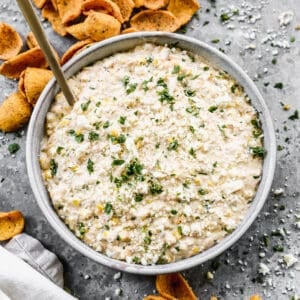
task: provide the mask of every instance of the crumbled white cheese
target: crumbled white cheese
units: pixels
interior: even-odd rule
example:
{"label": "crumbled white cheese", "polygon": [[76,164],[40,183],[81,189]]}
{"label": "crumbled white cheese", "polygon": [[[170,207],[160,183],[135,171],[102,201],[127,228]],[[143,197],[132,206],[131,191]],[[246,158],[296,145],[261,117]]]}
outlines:
{"label": "crumbled white cheese", "polygon": [[115,279],[113,280],[117,280],[121,278],[121,272],[119,272],[115,274],[113,278]]}
{"label": "crumbled white cheese", "polygon": [[290,24],[294,17],[294,12],[292,11],[288,11],[281,13],[278,18],[280,25],[281,26],[286,26]]}
{"label": "crumbled white cheese", "polygon": [[262,263],[260,263],[259,266],[258,272],[263,275],[266,275],[270,273],[270,269],[269,268],[266,264]]}
{"label": "crumbled white cheese", "polygon": [[277,188],[279,189],[275,189],[273,192],[274,195],[279,196],[277,195],[282,195],[284,193],[284,189],[282,188]]}
{"label": "crumbled white cheese", "polygon": [[290,254],[287,254],[283,256],[283,260],[288,268],[291,267],[298,262],[298,260],[294,255]]}

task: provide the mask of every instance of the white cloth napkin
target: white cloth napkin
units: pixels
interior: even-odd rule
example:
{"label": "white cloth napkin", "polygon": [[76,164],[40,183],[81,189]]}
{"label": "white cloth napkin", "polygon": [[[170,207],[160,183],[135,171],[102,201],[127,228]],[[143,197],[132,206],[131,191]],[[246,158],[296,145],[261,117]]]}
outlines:
{"label": "white cloth napkin", "polygon": [[63,285],[63,270],[61,264],[55,255],[43,247],[41,243],[35,239],[25,234],[20,234],[12,239],[5,247],[0,246],[0,300],[50,300],[77,300],[61,288]]}

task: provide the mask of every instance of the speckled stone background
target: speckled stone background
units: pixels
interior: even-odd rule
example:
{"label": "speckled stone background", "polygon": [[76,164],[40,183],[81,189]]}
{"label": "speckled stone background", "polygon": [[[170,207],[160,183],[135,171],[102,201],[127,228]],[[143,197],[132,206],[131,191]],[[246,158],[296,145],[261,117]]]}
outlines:
{"label": "speckled stone background", "polygon": [[[262,295],[264,299],[280,300],[285,299],[299,299],[300,289],[300,269],[299,262],[288,268],[282,258],[284,254],[291,254],[300,261],[300,199],[299,192],[300,156],[299,151],[300,119],[288,119],[300,106],[300,31],[295,30],[300,21],[300,0],[254,0],[250,1],[226,0],[201,0],[202,9],[181,33],[189,35],[213,45],[223,51],[244,68],[255,82],[263,95],[272,115],[276,131],[278,146],[277,169],[273,185],[273,189],[260,216],[254,223],[249,231],[229,250],[217,258],[186,272],[186,277],[200,299],[209,299],[211,295],[217,295],[219,299],[248,299],[254,292]],[[102,266],[81,255],[62,240],[49,225],[37,205],[31,190],[26,172],[25,157],[26,129],[16,134],[0,134],[0,211],[21,210],[26,218],[26,232],[39,239],[47,248],[56,253],[64,265],[66,286],[73,295],[81,299],[123,299],[140,300],[146,294],[152,293],[154,288],[154,278],[124,274],[118,279],[114,270]],[[24,38],[29,30],[14,0],[0,0],[0,21],[13,25]],[[60,54],[74,41],[70,39],[62,38],[54,33],[47,22],[42,22],[51,41]],[[16,82],[0,76],[0,103],[8,95],[16,89]],[[278,18],[281,12],[292,11],[295,15],[287,26],[280,26]],[[12,143],[18,143],[21,148],[14,156],[9,153],[8,145]],[[219,17],[225,12],[231,18],[224,23]],[[266,264],[265,275],[259,273],[261,263]],[[283,83],[283,89],[277,89],[273,86],[279,82]],[[279,189],[283,189],[283,195],[273,195]],[[284,104],[290,104],[290,110],[283,110]],[[213,279],[207,279],[207,272],[211,272]],[[274,251],[273,246],[276,250],[282,246],[283,252]]]}

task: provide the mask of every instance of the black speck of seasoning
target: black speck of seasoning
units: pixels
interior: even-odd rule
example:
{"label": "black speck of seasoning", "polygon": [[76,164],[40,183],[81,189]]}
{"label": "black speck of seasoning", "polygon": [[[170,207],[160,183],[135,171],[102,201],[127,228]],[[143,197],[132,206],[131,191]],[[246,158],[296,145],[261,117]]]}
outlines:
{"label": "black speck of seasoning", "polygon": [[277,59],[275,58],[273,58],[271,62],[273,62],[271,63],[275,65],[277,63]]}
{"label": "black speck of seasoning", "polygon": [[284,86],[282,82],[277,82],[279,83],[275,83],[274,88],[281,89],[283,89]]}
{"label": "black speck of seasoning", "polygon": [[203,27],[208,25],[210,22],[209,21],[205,21],[203,24]]}
{"label": "black speck of seasoning", "polygon": [[288,119],[293,121],[299,119],[299,114],[298,110],[294,110],[296,111],[292,114],[294,115],[289,116]]}

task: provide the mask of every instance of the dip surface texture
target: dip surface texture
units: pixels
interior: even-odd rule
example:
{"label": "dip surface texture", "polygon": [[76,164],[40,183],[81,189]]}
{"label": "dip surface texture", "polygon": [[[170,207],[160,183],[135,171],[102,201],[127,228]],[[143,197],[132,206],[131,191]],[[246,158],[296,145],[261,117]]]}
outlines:
{"label": "dip surface texture", "polygon": [[128,52],[116,54],[85,68],[69,81],[79,101],[70,109],[61,94],[57,96],[47,116],[46,133],[42,145],[40,161],[44,180],[57,213],[77,236],[94,249],[112,258],[145,265],[172,262],[195,255],[214,245],[235,229],[243,219],[254,196],[260,179],[264,152],[261,139],[262,133],[256,111],[250,104],[241,87],[227,74],[205,63],[200,57],[179,49],[145,43]]}

